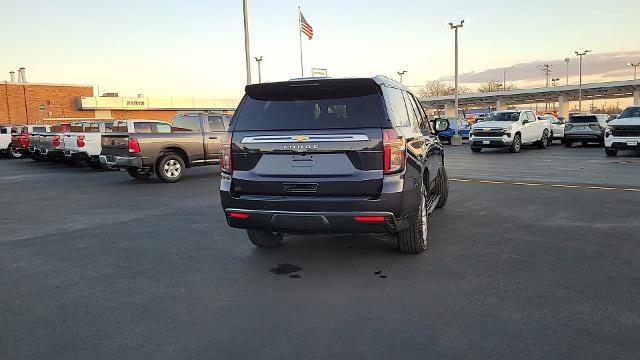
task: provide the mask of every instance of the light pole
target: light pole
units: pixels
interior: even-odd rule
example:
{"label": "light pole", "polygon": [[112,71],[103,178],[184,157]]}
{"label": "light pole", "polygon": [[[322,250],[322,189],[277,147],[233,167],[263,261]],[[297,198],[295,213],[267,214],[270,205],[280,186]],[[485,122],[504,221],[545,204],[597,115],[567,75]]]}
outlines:
{"label": "light pole", "polygon": [[581,112],[582,106],[581,108],[582,102],[582,70],[583,56],[588,55],[586,54],[592,51],[590,50],[586,50],[582,52],[580,52],[576,51],[574,55],[579,56],[580,60],[579,67],[579,100],[578,111]]}
{"label": "light pole", "polygon": [[243,6],[244,28],[245,51],[246,69],[246,78],[247,85],[251,84],[251,70],[250,57],[249,38],[248,15],[248,11],[247,0],[243,0]]}
{"label": "light pole", "polygon": [[398,71],[397,73],[399,76],[399,81],[402,85],[403,81],[403,75],[409,71],[404,70],[402,71]]}
{"label": "light pole", "polygon": [[455,35],[455,88],[454,107],[456,123],[455,131],[452,137],[451,141],[451,145],[462,146],[462,139],[459,133],[459,118],[458,114],[459,108],[459,83],[458,74],[459,76],[458,67],[459,62],[458,47],[458,30],[464,26],[465,20],[461,20],[459,24],[454,24],[453,22],[449,22],[450,29],[454,30]]}
{"label": "light pole", "polygon": [[503,91],[506,91],[506,74],[507,70],[509,70],[513,68],[515,66],[511,66],[509,67],[503,68]]}
{"label": "light pole", "polygon": [[633,63],[629,63],[626,65],[634,67],[634,80],[637,80],[637,69],[640,65],[640,62],[635,64]]}
{"label": "light pole", "polygon": [[569,66],[570,58],[565,58],[564,60],[566,64],[566,84],[568,87],[569,83]]}
{"label": "light pole", "polygon": [[258,75],[259,79],[258,80],[260,84],[261,82],[261,63],[263,59],[263,57],[261,56],[259,57],[255,57],[255,61],[257,62],[258,68]]}

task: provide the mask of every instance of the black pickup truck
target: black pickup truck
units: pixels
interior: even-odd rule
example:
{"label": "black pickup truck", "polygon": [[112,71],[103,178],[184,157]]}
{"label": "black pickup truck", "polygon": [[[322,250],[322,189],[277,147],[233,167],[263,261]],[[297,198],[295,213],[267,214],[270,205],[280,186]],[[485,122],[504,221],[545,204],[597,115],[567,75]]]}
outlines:
{"label": "black pickup truck", "polygon": [[124,169],[134,178],[141,180],[148,179],[155,172],[159,179],[165,182],[171,183],[179,181],[187,168],[198,166],[218,165],[223,138],[231,118],[227,115],[207,113],[190,113],[175,115],[172,126],[159,123],[154,125],[155,129],[150,129],[149,133],[115,133],[102,136],[102,153],[99,160],[105,166]]}

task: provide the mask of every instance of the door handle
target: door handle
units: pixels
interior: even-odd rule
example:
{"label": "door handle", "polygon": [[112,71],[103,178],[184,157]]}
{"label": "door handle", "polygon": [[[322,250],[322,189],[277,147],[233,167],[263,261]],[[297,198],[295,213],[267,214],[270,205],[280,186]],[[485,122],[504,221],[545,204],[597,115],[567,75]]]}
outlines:
{"label": "door handle", "polygon": [[216,136],[210,136],[207,138],[214,140],[214,139],[218,139],[218,137]]}

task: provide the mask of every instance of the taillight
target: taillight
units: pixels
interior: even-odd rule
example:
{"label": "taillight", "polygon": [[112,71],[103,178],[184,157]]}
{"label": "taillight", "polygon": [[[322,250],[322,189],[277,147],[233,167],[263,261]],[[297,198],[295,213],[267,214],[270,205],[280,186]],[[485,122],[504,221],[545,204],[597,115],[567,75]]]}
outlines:
{"label": "taillight", "polygon": [[381,216],[355,216],[354,219],[357,222],[383,222],[385,221],[385,217]]}
{"label": "taillight", "polygon": [[78,136],[77,137],[77,147],[81,148],[85,146],[85,136],[81,135],[80,135]]}
{"label": "taillight", "polygon": [[27,135],[20,135],[19,140],[20,145],[25,148],[27,148],[29,145],[29,140]]}
{"label": "taillight", "polygon": [[223,140],[220,155],[220,164],[221,170],[227,173],[232,174],[232,134],[229,132],[227,132]]}
{"label": "taillight", "polygon": [[406,156],[405,139],[394,129],[383,129],[384,168],[383,166],[385,174],[395,173],[404,170]]}
{"label": "taillight", "polygon": [[61,146],[60,145],[60,137],[58,136],[53,136],[52,146],[55,147]]}
{"label": "taillight", "polygon": [[228,215],[230,218],[239,219],[245,219],[249,218],[250,215],[248,213],[230,212],[229,211]]}
{"label": "taillight", "polygon": [[129,138],[128,141],[128,151],[131,153],[139,153],[140,151],[140,147],[137,139],[135,138]]}

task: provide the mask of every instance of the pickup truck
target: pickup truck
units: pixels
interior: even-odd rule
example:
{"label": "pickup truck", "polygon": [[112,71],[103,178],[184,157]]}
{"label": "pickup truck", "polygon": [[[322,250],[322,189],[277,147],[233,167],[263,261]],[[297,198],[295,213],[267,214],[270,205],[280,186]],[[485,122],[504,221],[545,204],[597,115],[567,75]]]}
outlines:
{"label": "pickup truck", "polygon": [[633,105],[624,110],[618,117],[608,122],[605,132],[605,152],[607,156],[616,156],[619,150],[633,150],[640,151],[640,105]]}
{"label": "pickup truck", "polygon": [[9,147],[11,143],[11,134],[12,126],[10,125],[0,125],[0,153],[3,155],[7,155],[9,151]]}
{"label": "pickup truck", "polygon": [[535,144],[542,148],[548,147],[551,130],[549,121],[538,119],[533,111],[529,110],[508,110],[506,111],[498,111],[491,113],[483,122],[472,125],[470,136],[471,150],[476,153],[480,152],[484,148],[508,148],[510,152],[516,153],[520,152],[522,145]]}
{"label": "pickup truck", "polygon": [[8,151],[9,157],[15,159],[19,159],[25,157],[29,154],[29,138],[30,134],[35,133],[44,133],[49,131],[49,126],[43,125],[22,125],[20,126],[15,126],[12,130],[11,143]]}
{"label": "pickup truck", "polygon": [[215,165],[219,164],[222,141],[226,134],[230,118],[226,115],[206,113],[177,114],[173,119],[173,126],[155,124],[156,131],[149,133],[139,133],[131,134],[115,133],[102,136],[102,154],[99,159],[103,166],[108,167],[125,169],[132,178],[141,180],[148,179],[154,172],[162,182],[173,183],[179,181],[187,168],[198,166]]}
{"label": "pickup truck", "polygon": [[[438,133],[438,137],[441,141],[445,141],[451,144],[451,140],[455,133],[456,127],[458,127],[458,132],[462,139],[468,139],[470,131],[470,125],[463,119],[458,119],[451,117],[453,118],[443,118],[450,123],[449,128],[444,131]],[[442,118],[435,118],[436,122]]]}
{"label": "pickup truck", "polygon": [[84,121],[71,124],[69,132],[65,133],[63,138],[64,154],[65,161],[69,164],[82,166],[86,164],[96,169],[101,168],[98,158],[101,152],[101,138],[103,133],[111,132],[112,125],[111,121]]}
{"label": "pickup truck", "polygon": [[32,156],[37,160],[38,156],[44,159],[57,162],[64,159],[64,135],[70,130],[71,124],[57,124],[50,127],[50,132],[40,134],[39,139],[39,145],[33,149]]}

